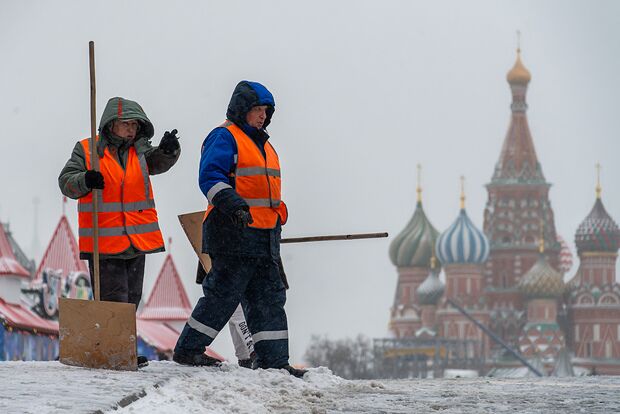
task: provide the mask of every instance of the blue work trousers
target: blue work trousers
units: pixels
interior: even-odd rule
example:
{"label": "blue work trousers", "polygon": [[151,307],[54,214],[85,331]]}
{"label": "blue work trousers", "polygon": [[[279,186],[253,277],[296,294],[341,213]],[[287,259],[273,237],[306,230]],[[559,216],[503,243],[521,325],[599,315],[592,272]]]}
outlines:
{"label": "blue work trousers", "polygon": [[231,255],[211,256],[212,267],[202,283],[204,296],[200,298],[182,332],[175,347],[175,352],[192,355],[203,353],[205,349],[215,338],[231,317],[237,306],[241,301],[254,344],[258,366],[262,368],[279,368],[288,364],[288,331],[286,314],[284,308],[286,300],[286,290],[281,278],[277,262],[272,257],[255,257]]}

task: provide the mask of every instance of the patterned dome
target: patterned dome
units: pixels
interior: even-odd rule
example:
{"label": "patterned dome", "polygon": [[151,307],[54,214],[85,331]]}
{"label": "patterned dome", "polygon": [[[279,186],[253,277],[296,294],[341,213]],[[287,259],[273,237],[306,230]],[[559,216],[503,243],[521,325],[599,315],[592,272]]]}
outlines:
{"label": "patterned dome", "polygon": [[468,217],[465,209],[461,208],[459,216],[456,220],[446,231],[442,233],[437,242],[437,255],[441,263],[444,265],[460,263],[477,264],[484,263],[488,257],[490,249],[488,239],[473,223]]}
{"label": "patterned dome", "polygon": [[429,221],[423,209],[421,201],[418,201],[413,216],[405,228],[391,243],[389,250],[390,259],[395,266],[400,267],[429,267],[435,244],[439,234]]}
{"label": "patterned dome", "polygon": [[620,230],[618,226],[606,211],[600,197],[597,197],[596,201],[590,213],[579,226],[575,235],[575,242],[578,252],[617,252],[620,246]]}
{"label": "patterned dome", "polygon": [[560,253],[560,271],[563,273],[568,273],[572,267],[573,263],[573,256],[568,245],[562,237],[557,233],[556,238],[557,242],[559,243],[561,248]]}
{"label": "patterned dome", "polygon": [[517,59],[513,67],[507,74],[507,81],[511,84],[523,84],[527,85],[531,79],[531,75],[529,71],[525,67],[521,61],[520,54],[520,49],[517,49]]}
{"label": "patterned dome", "polygon": [[538,298],[556,298],[561,296],[565,290],[565,286],[562,275],[550,266],[543,254],[540,254],[538,260],[526,274],[522,278],[518,285],[519,291],[531,299]]}
{"label": "patterned dome", "polygon": [[445,288],[444,284],[439,280],[439,270],[436,268],[432,268],[427,278],[420,285],[416,291],[417,298],[420,305],[436,305],[439,300],[443,295]]}

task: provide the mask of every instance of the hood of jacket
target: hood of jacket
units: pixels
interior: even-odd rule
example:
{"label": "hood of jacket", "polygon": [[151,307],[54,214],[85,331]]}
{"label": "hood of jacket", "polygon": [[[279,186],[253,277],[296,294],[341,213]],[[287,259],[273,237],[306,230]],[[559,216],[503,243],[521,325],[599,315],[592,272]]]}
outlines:
{"label": "hood of jacket", "polygon": [[226,118],[243,128],[247,127],[246,116],[253,106],[267,105],[266,118],[262,130],[263,130],[270,124],[271,118],[275,110],[275,101],[273,96],[266,87],[259,83],[243,80],[237,84],[233,92],[227,111]]}
{"label": "hood of jacket", "polygon": [[99,126],[99,132],[100,136],[110,140],[111,134],[111,125],[114,120],[127,120],[134,119],[139,122],[140,127],[136,135],[136,140],[144,137],[148,139],[152,138],[154,134],[154,128],[141,106],[136,102],[120,97],[110,98],[103,112]]}

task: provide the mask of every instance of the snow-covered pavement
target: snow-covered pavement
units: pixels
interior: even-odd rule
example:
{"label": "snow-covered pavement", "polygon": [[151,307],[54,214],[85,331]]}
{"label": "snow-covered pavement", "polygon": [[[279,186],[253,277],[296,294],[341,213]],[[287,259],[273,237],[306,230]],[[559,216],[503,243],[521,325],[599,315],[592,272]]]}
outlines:
{"label": "snow-covered pavement", "polygon": [[57,362],[1,362],[0,367],[0,413],[82,413],[103,412],[126,413],[323,413],[607,413],[620,412],[620,377],[602,377],[502,379],[486,378],[465,379],[348,381],[335,376],[326,368],[311,369],[302,381],[278,370],[247,370],[226,363],[221,369],[183,367],[170,362],[153,362],[147,367],[136,372],[121,372],[83,369],[65,366]]}

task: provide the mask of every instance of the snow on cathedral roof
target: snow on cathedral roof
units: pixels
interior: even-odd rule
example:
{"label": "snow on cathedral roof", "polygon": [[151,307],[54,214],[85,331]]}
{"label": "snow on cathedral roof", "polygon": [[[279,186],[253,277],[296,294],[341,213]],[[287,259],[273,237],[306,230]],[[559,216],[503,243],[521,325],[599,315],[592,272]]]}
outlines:
{"label": "snow on cathedral roof", "polygon": [[8,237],[5,231],[4,226],[0,225],[0,276],[15,276],[29,278],[31,273],[23,267],[16,258]]}
{"label": "snow on cathedral roof", "polygon": [[171,255],[169,254],[166,258],[161,270],[149,297],[140,314],[139,318],[147,320],[174,321],[175,320],[187,320],[192,311],[192,307]]}
{"label": "snow on cathedral roof", "polygon": [[47,268],[55,270],[62,269],[64,276],[73,271],[82,271],[88,273],[87,267],[84,261],[80,260],[77,242],[64,213],[59,222],[43,255],[35,276],[35,280],[41,280],[43,271]]}

